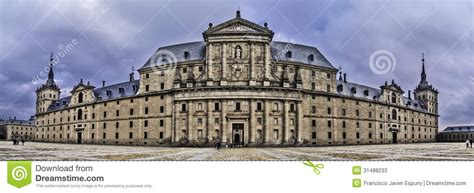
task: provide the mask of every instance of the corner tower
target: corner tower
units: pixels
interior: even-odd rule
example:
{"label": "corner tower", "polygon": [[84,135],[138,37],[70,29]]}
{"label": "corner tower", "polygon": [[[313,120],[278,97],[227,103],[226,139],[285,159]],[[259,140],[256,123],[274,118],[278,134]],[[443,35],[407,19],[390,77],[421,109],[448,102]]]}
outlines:
{"label": "corner tower", "polygon": [[416,87],[415,92],[415,99],[417,99],[423,102],[427,111],[431,113],[438,114],[438,92],[433,86],[428,83],[426,73],[425,71],[424,54],[422,54],[422,66],[421,79],[419,85]]}
{"label": "corner tower", "polygon": [[48,108],[52,103],[60,98],[60,89],[57,85],[54,80],[53,63],[54,63],[53,56],[51,52],[50,59],[48,77],[47,81],[40,87],[36,90],[37,97],[36,100],[36,114],[45,113],[48,109]]}

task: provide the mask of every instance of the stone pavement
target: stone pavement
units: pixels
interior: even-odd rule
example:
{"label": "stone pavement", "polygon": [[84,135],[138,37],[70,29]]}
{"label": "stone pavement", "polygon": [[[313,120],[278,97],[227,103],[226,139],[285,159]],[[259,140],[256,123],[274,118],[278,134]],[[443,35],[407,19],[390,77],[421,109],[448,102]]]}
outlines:
{"label": "stone pavement", "polygon": [[327,161],[332,160],[349,161],[353,160],[358,161],[366,160],[375,161],[413,161],[474,160],[474,148],[465,149],[465,143],[428,143],[406,144],[367,145],[349,146],[306,147],[264,148],[224,148],[220,150],[209,148],[191,148],[136,146],[90,145],[46,143],[27,142],[25,146],[13,146],[11,142],[4,141],[0,141],[0,160],[62,160],[69,161],[105,160],[122,161],[127,160],[146,161],[157,160],[161,161],[204,160],[227,160],[250,161],[276,161],[315,160]]}

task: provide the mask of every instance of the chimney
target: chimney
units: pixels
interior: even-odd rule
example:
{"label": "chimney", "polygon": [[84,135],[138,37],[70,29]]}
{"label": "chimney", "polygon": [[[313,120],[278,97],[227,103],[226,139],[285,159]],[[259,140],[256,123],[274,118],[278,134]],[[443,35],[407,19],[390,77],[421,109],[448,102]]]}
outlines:
{"label": "chimney", "polygon": [[346,76],[347,78],[346,73],[343,74],[344,78],[344,82],[347,82],[346,78]]}
{"label": "chimney", "polygon": [[105,81],[102,81],[102,87],[105,87]]}
{"label": "chimney", "polygon": [[411,99],[411,90],[409,90],[408,93],[408,98]]}
{"label": "chimney", "polygon": [[386,80],[385,82],[385,86],[388,84]]}

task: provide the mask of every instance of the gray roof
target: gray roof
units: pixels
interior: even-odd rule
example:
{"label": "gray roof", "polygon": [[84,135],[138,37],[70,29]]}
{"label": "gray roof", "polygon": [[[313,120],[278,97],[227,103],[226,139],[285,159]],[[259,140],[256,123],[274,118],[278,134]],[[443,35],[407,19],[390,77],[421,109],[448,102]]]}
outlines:
{"label": "gray roof", "polygon": [[[139,84],[139,80],[135,80],[133,81],[129,81],[116,84],[98,88],[94,89],[93,92],[96,98],[95,102],[111,100],[121,98],[127,97],[134,96],[138,94]],[[49,106],[48,111],[53,111],[62,109],[67,108],[69,104],[71,99],[71,96],[67,96],[69,97],[65,97],[58,100],[54,103]],[[122,89],[124,90],[121,94],[120,90]]]}
{"label": "gray roof", "polygon": [[[317,48],[304,45],[282,42],[274,41],[270,43],[272,58],[275,61],[286,61],[297,62],[307,64],[334,69],[333,65],[321,54]],[[205,60],[205,54],[206,44],[202,41],[198,42],[193,42],[180,44],[161,47],[156,51],[140,69],[143,69],[159,65],[166,64],[167,62],[161,60],[163,59],[162,55],[165,54],[168,59],[170,63],[181,62],[189,60]],[[286,55],[286,51],[291,51],[292,57],[287,59]],[[189,54],[189,58],[184,58],[184,53],[186,50]],[[308,60],[310,55],[313,55],[313,61]]]}
{"label": "gray roof", "polygon": [[474,132],[474,126],[451,126],[453,127],[448,127],[446,128],[442,131],[439,133],[443,133],[460,132]]}
{"label": "gray roof", "polygon": [[[342,80],[337,80],[337,93],[343,95],[353,97],[370,100],[379,101],[379,96],[381,95],[381,91],[380,89],[367,86],[349,82],[345,82]],[[409,108],[420,111],[427,111],[424,109],[424,105],[421,101],[414,99],[409,99],[408,97],[404,97],[404,104],[405,104],[407,108]],[[340,90],[339,89],[339,85],[342,85],[342,91]],[[353,89],[355,89],[355,93],[354,94]]]}
{"label": "gray roof", "polygon": [[[335,69],[333,65],[321,54],[317,48],[309,46],[291,43],[285,42],[274,41],[270,43],[272,58],[275,61],[289,61],[315,65],[316,66],[325,67]],[[286,53],[291,50],[291,58],[287,58]],[[310,61],[309,56],[313,54],[313,61]]]}
{"label": "gray roof", "polygon": [[28,120],[22,120],[10,119],[8,120],[0,120],[0,125],[14,124],[17,125],[34,125],[34,121]]}

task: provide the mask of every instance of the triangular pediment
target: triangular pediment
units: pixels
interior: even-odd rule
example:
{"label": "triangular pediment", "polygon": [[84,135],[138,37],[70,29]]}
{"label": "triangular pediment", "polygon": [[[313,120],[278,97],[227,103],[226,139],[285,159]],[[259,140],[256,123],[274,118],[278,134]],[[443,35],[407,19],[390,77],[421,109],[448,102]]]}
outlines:
{"label": "triangular pediment", "polygon": [[235,18],[227,21],[218,25],[214,26],[210,26],[203,34],[204,36],[232,34],[244,34],[263,35],[267,36],[272,37],[274,33],[268,27],[260,25],[244,19],[240,17]]}
{"label": "triangular pediment", "polygon": [[71,91],[70,93],[74,93],[80,91],[93,89],[95,88],[94,86],[86,85],[82,83],[80,83],[74,87]]}

